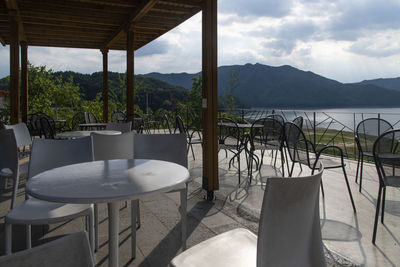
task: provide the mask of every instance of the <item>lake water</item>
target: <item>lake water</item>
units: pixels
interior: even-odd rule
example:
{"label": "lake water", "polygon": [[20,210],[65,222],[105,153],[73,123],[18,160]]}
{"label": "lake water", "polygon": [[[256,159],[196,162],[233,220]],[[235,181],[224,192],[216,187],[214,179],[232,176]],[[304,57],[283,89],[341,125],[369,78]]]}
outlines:
{"label": "lake water", "polygon": [[[274,109],[275,113],[283,115],[289,122],[297,116],[302,116],[310,124],[314,124],[314,112],[315,114],[315,123],[317,127],[325,128],[329,126],[330,129],[343,129],[346,131],[353,131],[359,122],[367,118],[375,118],[379,117],[388,121],[396,128],[400,128],[400,108],[340,108],[336,109],[323,109],[301,110],[288,110]],[[260,117],[266,114],[271,114],[272,110],[270,109],[251,109],[249,113],[246,113],[245,117],[250,118]]]}

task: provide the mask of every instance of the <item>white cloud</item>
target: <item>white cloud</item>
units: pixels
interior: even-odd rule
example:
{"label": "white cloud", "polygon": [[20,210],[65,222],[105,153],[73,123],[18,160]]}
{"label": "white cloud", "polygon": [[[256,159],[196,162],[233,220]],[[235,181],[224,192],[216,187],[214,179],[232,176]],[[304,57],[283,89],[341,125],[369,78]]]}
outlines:
{"label": "white cloud", "polygon": [[[400,21],[397,16],[400,12],[400,2],[396,0],[377,1],[373,0],[286,0],[279,1],[266,0],[218,0],[218,65],[258,63],[270,65],[292,65],[298,68],[311,71],[343,82],[358,81],[380,77],[400,77]],[[135,73],[161,72],[165,73],[176,72],[197,72],[201,70],[201,14],[198,14],[150,44],[136,51]],[[29,60],[36,65],[46,65],[56,70],[70,70],[87,73],[102,70],[101,51],[93,50],[45,48],[37,48],[29,47]],[[126,51],[109,51],[109,69],[113,71],[124,72],[126,68]],[[0,77],[8,75],[8,47],[0,49],[0,54],[3,60],[0,64]]]}

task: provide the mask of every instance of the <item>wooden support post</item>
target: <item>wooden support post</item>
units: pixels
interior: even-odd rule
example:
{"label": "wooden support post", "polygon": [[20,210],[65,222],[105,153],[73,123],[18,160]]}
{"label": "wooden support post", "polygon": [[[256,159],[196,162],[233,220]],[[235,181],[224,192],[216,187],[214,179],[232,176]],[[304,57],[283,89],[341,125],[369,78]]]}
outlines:
{"label": "wooden support post", "polygon": [[103,57],[103,122],[108,122],[108,98],[109,94],[108,81],[108,49],[103,49],[101,50]]}
{"label": "wooden support post", "polygon": [[202,13],[202,117],[203,139],[203,187],[207,192],[207,198],[212,201],[213,195],[213,191],[219,189],[218,170],[218,141],[217,120],[218,106],[217,99],[218,97],[217,92],[218,88],[217,79],[217,0],[204,0],[204,5]]}
{"label": "wooden support post", "polygon": [[129,120],[133,120],[134,110],[134,34],[132,30],[128,30],[127,33],[127,79],[126,77],[127,83],[127,90],[126,95],[127,99],[126,108],[126,113],[127,117]]}
{"label": "wooden support post", "polygon": [[27,123],[28,115],[28,46],[26,42],[21,42],[21,101],[22,121],[26,123]]}
{"label": "wooden support post", "polygon": [[10,25],[10,109],[11,107],[10,114],[10,119],[11,124],[15,124],[19,122],[20,116],[20,104],[19,81],[19,26],[16,15],[10,13],[9,19]]}

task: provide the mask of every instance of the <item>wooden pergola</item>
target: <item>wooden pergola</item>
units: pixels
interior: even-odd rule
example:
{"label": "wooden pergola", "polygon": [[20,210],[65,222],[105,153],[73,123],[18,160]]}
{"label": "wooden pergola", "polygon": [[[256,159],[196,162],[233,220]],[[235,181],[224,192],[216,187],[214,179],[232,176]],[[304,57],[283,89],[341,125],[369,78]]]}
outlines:
{"label": "wooden pergola", "polygon": [[[218,189],[217,118],[217,0],[65,0],[61,1],[45,0],[5,0],[0,2],[0,42],[4,45],[10,45],[10,91],[11,123],[17,123],[23,118],[27,118],[28,110],[28,79],[27,74],[28,52],[28,46],[64,47],[77,48],[99,49],[103,57],[103,118],[106,122],[108,115],[108,50],[127,50],[127,99],[126,108],[128,117],[134,114],[134,51],[144,46],[177,26],[202,10],[202,81],[203,153],[203,188],[208,191],[211,199],[213,191]],[[18,78],[21,70],[21,79]]]}

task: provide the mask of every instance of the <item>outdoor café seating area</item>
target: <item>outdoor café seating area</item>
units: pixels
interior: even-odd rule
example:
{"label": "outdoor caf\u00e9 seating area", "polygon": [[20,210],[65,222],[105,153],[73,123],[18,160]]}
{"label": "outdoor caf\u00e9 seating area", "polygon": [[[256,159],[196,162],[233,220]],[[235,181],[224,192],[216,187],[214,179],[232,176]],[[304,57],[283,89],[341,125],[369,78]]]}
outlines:
{"label": "outdoor caf\u00e9 seating area", "polygon": [[[87,249],[87,255],[76,256],[99,266],[183,266],[199,257],[204,264],[208,259],[213,263],[242,261],[250,264],[261,256],[252,242],[262,235],[265,251],[275,251],[275,258],[267,253],[265,257],[276,262],[282,261],[284,248],[291,248],[294,254],[285,261],[286,266],[293,266],[293,260],[304,258],[312,266],[393,266],[400,265],[398,250],[400,227],[398,223],[400,194],[397,188],[388,183],[382,188],[374,161],[364,161],[362,169],[359,162],[334,155],[316,153],[312,156],[302,157],[307,152],[304,145],[296,152],[287,140],[296,136],[300,148],[301,133],[292,130],[301,130],[301,122],[287,123],[285,128],[274,116],[267,119],[244,123],[222,118],[218,121],[220,145],[218,163],[219,188],[211,200],[203,188],[203,162],[202,143],[193,143],[194,136],[202,137],[197,130],[193,132],[179,117],[170,129],[155,127],[146,132],[126,131],[126,127],[133,129],[132,121],[84,127],[99,127],[103,128],[77,130],[84,135],[58,137],[62,132],[56,133],[53,139],[32,135],[23,123],[0,130],[3,141],[10,137],[1,150],[14,154],[19,166],[16,179],[12,180],[15,167],[10,165],[11,173],[2,171],[2,182],[0,209],[1,213],[0,252],[14,257],[31,246],[40,255],[40,245],[55,241],[65,247],[73,241]],[[391,170],[396,176],[395,150],[385,151],[386,147],[392,147],[397,139],[397,130],[386,129],[377,140],[383,165],[381,177],[391,180],[396,177],[388,175]],[[70,209],[68,215],[54,215],[46,220],[34,213],[35,207],[26,204],[37,199],[50,200],[59,212],[67,205],[81,205]],[[252,254],[236,252],[236,258],[231,255],[224,259],[221,244],[229,243],[229,247],[235,248],[235,242],[229,234],[238,235],[256,239],[247,245],[254,247]],[[309,246],[310,254],[294,253],[307,244],[307,232],[312,233],[314,241]],[[383,195],[384,213],[376,211],[377,189]],[[371,131],[364,138],[360,131],[357,138],[361,144],[373,135]],[[59,260],[64,255],[55,249],[49,257]],[[213,248],[213,241],[220,245],[206,253],[209,257],[203,258],[207,247]],[[267,136],[260,131],[268,129],[271,133]],[[278,122],[282,127],[282,132],[276,131]],[[294,225],[298,226],[300,232],[292,231]],[[85,230],[87,234],[70,235]],[[317,158],[322,165],[311,162]],[[319,210],[314,208],[318,198]],[[14,149],[7,150],[14,141]],[[68,236],[62,245],[62,236]],[[375,213],[380,215],[377,224]],[[237,248],[245,246],[240,241]],[[19,187],[13,187],[15,180]],[[334,161],[338,165],[328,165]],[[18,259],[8,261],[17,263]]]}

